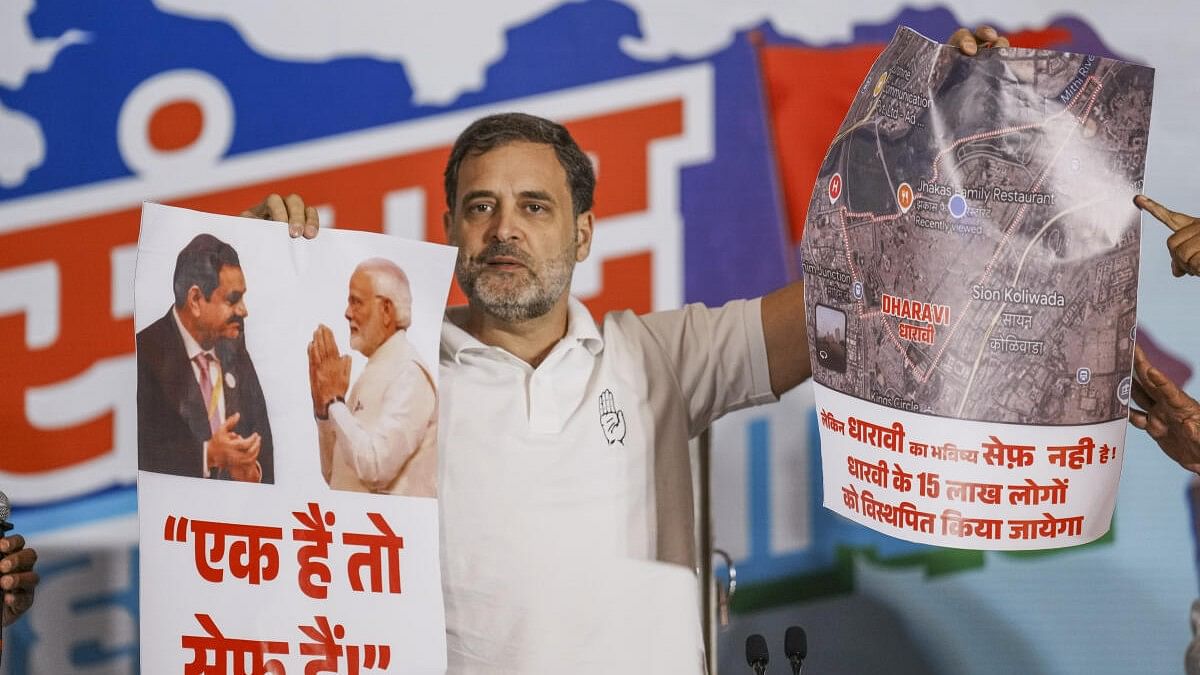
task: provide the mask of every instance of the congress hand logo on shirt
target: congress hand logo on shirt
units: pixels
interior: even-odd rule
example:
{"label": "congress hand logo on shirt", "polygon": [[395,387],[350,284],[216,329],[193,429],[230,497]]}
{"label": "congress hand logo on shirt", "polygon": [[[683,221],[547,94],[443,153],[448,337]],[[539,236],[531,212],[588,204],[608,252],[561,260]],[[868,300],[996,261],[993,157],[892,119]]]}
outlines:
{"label": "congress hand logo on shirt", "polygon": [[626,433],[626,426],[623,411],[617,409],[613,394],[610,389],[605,389],[600,395],[599,399],[600,415],[600,421],[606,439],[609,445],[616,443],[623,443]]}

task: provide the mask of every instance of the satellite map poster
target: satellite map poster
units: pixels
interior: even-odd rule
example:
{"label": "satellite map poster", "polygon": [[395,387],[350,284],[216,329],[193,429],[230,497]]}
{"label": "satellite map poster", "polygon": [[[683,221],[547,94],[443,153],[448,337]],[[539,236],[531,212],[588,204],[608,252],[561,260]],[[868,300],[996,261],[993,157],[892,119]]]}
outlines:
{"label": "satellite map poster", "polygon": [[1024,49],[992,49],[971,58],[902,27],[868,73],[821,167],[810,203],[803,243],[807,314],[821,439],[825,506],[854,521],[901,539],[956,548],[1021,550],[1064,547],[1092,541],[1108,532],[1121,472],[1135,335],[1140,218],[1131,198],[1141,190],[1154,80],[1152,68],[1089,55]]}

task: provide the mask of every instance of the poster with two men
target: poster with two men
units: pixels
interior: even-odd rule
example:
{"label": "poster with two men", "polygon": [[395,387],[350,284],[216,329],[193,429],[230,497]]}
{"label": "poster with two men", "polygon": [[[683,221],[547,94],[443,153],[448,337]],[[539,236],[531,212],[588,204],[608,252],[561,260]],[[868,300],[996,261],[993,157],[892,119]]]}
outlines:
{"label": "poster with two men", "polygon": [[135,299],[141,548],[142,670],[157,673],[443,672],[445,668],[445,632],[438,557],[437,467],[438,338],[454,262],[453,248],[373,234],[331,230],[313,240],[291,239],[284,225],[145,204],[138,252]]}

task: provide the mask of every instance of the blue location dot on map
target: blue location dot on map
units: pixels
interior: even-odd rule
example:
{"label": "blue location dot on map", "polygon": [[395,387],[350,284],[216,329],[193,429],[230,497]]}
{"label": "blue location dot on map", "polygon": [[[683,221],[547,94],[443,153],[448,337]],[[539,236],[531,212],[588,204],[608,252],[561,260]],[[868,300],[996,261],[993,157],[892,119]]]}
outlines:
{"label": "blue location dot on map", "polygon": [[965,198],[960,194],[955,193],[948,201],[948,208],[950,213],[954,218],[958,219],[965,215],[967,208],[967,204]]}

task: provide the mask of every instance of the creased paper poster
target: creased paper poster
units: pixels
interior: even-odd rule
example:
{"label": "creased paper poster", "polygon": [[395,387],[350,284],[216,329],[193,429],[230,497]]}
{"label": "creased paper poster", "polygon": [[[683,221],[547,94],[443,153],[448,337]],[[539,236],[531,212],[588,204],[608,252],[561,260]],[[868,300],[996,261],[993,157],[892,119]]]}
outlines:
{"label": "creased paper poster", "polygon": [[1102,536],[1109,529],[1122,463],[1135,329],[1140,216],[1131,199],[1141,189],[1153,86],[1153,69],[1095,56],[1020,49],[988,49],[971,58],[902,27],[868,74],[825,159],[811,200],[802,249],[808,326],[821,437],[825,506],[855,521],[899,538],[943,546],[980,549],[1040,549],[1084,543]]}
{"label": "creased paper poster", "polygon": [[314,240],[290,239],[285,225],[144,204],[136,272],[135,305],[138,383],[141,671],[151,673],[441,673],[446,667],[445,627],[440,578],[437,487],[438,348],[441,323],[455,256],[453,248],[360,232],[325,230]]}

